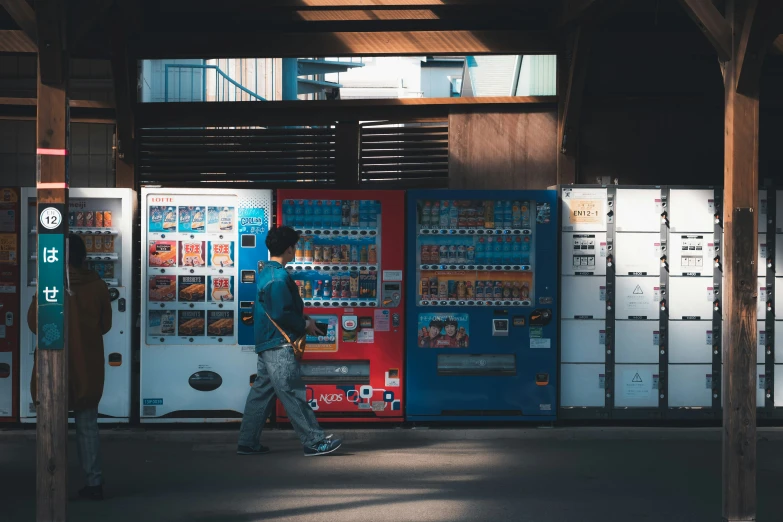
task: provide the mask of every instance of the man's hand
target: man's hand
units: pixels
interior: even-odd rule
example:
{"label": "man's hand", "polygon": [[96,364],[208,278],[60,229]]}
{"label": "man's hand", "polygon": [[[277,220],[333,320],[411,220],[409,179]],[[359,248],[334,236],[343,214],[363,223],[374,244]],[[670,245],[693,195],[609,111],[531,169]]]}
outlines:
{"label": "man's hand", "polygon": [[326,334],[320,331],[317,327],[315,322],[312,318],[308,317],[306,319],[306,331],[308,335],[315,336],[322,336]]}

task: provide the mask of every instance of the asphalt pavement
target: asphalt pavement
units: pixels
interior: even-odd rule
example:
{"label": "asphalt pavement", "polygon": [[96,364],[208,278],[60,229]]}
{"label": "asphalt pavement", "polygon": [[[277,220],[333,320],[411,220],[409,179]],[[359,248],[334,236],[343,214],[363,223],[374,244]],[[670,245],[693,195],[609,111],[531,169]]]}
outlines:
{"label": "asphalt pavement", "polygon": [[[721,519],[721,445],[719,429],[591,428],[511,429],[397,429],[346,431],[344,448],[331,456],[306,458],[291,431],[268,431],[263,442],[273,448],[272,454],[253,456],[235,455],[235,430],[102,430],[106,500],[102,502],[70,501],[69,520],[110,522],[137,521],[243,522],[260,521],[519,521],[552,522],[717,521]],[[0,431],[0,521],[33,521],[35,514],[35,431]],[[759,430],[758,455],[758,519],[762,521],[783,521],[783,497],[778,492],[783,479],[783,429]],[[69,491],[73,494],[83,485],[72,433],[69,451]]]}

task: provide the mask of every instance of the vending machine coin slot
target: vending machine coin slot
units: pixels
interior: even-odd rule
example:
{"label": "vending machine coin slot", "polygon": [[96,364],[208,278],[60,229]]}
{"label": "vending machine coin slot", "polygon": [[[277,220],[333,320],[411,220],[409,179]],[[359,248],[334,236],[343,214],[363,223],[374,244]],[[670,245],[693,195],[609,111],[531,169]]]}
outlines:
{"label": "vending machine coin slot", "polygon": [[393,308],[399,306],[401,298],[401,283],[388,283],[384,282],[382,290],[383,294],[381,303],[382,307],[389,308]]}
{"label": "vending machine coin slot", "polygon": [[509,319],[496,319],[496,318],[492,320],[492,336],[508,336],[509,328]]}
{"label": "vending machine coin slot", "polygon": [[536,385],[541,386],[545,386],[549,384],[549,374],[547,373],[537,373],[536,376]]}
{"label": "vending machine coin slot", "polygon": [[111,353],[108,357],[108,362],[109,366],[116,367],[118,367],[122,365],[122,354],[118,353]]}
{"label": "vending machine coin slot", "polygon": [[118,312],[125,312],[126,310],[126,301],[124,298],[120,298],[118,301]]}
{"label": "vending machine coin slot", "polygon": [[256,236],[252,234],[242,234],[241,237],[241,244],[240,242],[242,248],[256,248]]}
{"label": "vending machine coin slot", "polygon": [[255,283],[255,271],[251,270],[242,270],[241,273],[241,282],[244,283],[251,284]]}

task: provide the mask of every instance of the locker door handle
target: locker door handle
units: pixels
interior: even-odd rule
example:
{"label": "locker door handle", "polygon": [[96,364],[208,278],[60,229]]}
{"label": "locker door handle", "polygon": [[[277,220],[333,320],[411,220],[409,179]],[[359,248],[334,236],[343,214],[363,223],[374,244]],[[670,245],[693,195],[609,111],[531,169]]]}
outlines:
{"label": "locker door handle", "polygon": [[126,310],[126,299],[124,298],[120,298],[118,301],[118,311],[121,312],[125,312]]}

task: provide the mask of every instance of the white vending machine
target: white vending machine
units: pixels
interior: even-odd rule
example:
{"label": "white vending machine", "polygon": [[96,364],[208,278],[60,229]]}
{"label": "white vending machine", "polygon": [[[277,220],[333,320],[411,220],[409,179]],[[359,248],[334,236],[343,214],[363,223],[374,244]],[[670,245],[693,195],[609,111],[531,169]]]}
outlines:
{"label": "white vending machine", "polygon": [[265,242],[272,216],[272,193],[268,190],[142,188],[142,282],[140,415],[142,423],[201,422],[240,421],[249,389],[255,377],[257,360],[254,343],[253,312],[256,299],[255,275],[267,260],[268,253]]}
{"label": "white vending machine", "polygon": [[[105,366],[105,381],[102,399],[99,405],[99,423],[127,423],[130,416],[131,375],[133,311],[132,272],[132,229],[137,202],[136,193],[130,189],[108,188],[74,188],[69,190],[69,232],[82,236],[87,250],[88,267],[98,272],[109,288],[112,311],[112,329],[104,336]],[[21,256],[21,280],[22,284],[20,320],[25,321],[28,309],[36,292],[37,263],[36,188],[22,188],[21,230],[27,235],[22,237]],[[36,422],[36,413],[30,392],[36,337],[26,325],[21,329],[20,372],[20,422]]]}

